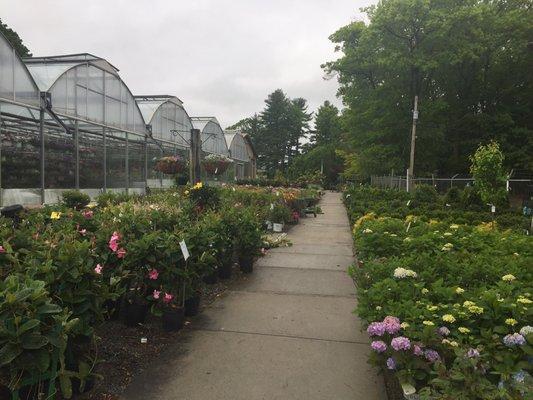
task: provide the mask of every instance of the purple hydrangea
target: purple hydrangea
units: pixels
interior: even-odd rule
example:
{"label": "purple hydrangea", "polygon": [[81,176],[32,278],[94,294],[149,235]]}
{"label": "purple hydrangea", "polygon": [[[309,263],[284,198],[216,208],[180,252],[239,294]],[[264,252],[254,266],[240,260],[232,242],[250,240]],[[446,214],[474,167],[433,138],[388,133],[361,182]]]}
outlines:
{"label": "purple hydrangea", "polygon": [[387,333],[391,334],[395,334],[400,331],[401,327],[401,325],[400,320],[396,317],[391,316],[387,316],[383,321],[384,326],[385,324],[385,329]]}
{"label": "purple hydrangea", "polygon": [[387,367],[389,370],[393,370],[396,369],[396,364],[395,360],[391,357],[389,357],[386,362],[387,366]]}
{"label": "purple hydrangea", "polygon": [[425,358],[430,362],[434,363],[440,360],[440,357],[437,351],[431,349],[427,349],[424,353]]}
{"label": "purple hydrangea", "polygon": [[512,333],[514,334],[509,334],[504,337],[503,339],[503,343],[509,347],[520,346],[526,343],[525,337],[518,333]]}
{"label": "purple hydrangea", "polygon": [[446,327],[444,326],[437,328],[437,333],[441,336],[448,336],[450,334],[450,330]]}
{"label": "purple hydrangea", "polygon": [[471,348],[466,352],[467,357],[472,358],[478,358],[480,355],[479,351],[477,349]]}
{"label": "purple hydrangea", "polygon": [[371,336],[383,336],[386,330],[384,323],[380,322],[372,322],[368,327],[367,329],[367,333]]}
{"label": "purple hydrangea", "polygon": [[393,338],[391,342],[391,346],[397,351],[404,350],[408,350],[411,348],[411,344],[409,339],[405,337],[401,336],[399,337]]}
{"label": "purple hydrangea", "polygon": [[417,356],[422,356],[424,354],[422,349],[421,346],[417,345],[414,345],[413,348],[413,353]]}
{"label": "purple hydrangea", "polygon": [[373,341],[371,344],[371,348],[376,351],[376,352],[381,353],[385,352],[387,350],[387,346],[385,342],[381,341]]}

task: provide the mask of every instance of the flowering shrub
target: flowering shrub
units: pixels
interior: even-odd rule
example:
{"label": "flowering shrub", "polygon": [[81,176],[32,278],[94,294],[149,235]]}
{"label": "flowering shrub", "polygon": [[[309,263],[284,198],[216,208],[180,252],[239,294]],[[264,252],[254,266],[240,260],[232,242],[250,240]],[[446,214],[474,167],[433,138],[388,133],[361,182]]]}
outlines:
{"label": "flowering shrub", "polygon": [[370,203],[369,193],[375,194],[380,207],[370,207],[372,214],[351,214],[354,239],[359,258],[358,264],[349,269],[358,289],[357,314],[368,323],[367,333],[371,336],[371,361],[381,368],[393,371],[402,384],[406,393],[418,392],[421,399],[524,399],[533,388],[532,370],[533,338],[531,324],[533,312],[533,270],[530,263],[533,258],[533,240],[519,231],[503,230],[492,224],[477,226],[479,222],[472,224],[435,218],[435,214],[423,206],[410,208],[408,214],[397,213],[391,204],[406,204],[406,193],[387,191],[363,188],[347,192],[351,210],[360,209],[357,198],[361,197],[364,204]]}

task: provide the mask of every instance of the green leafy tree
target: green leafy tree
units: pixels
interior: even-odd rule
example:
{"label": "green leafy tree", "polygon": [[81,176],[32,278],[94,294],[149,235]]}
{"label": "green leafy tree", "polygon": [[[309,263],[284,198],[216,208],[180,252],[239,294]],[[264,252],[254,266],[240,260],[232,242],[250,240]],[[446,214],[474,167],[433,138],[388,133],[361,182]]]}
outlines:
{"label": "green leafy tree", "polygon": [[337,155],[335,144],[324,144],[313,148],[307,152],[296,157],[291,165],[289,169],[289,175],[292,179],[296,179],[301,176],[316,172],[322,172],[325,178],[325,186],[330,187],[338,183],[339,177],[343,169],[343,159]]}
{"label": "green leafy tree", "polygon": [[342,128],[341,127],[341,122],[338,109],[328,101],[325,101],[324,104],[319,107],[316,113],[315,120],[315,131],[310,140],[319,146],[338,142],[340,140]]}
{"label": "green leafy tree", "polygon": [[323,66],[328,74],[338,77],[340,85],[339,93],[347,107],[342,118],[348,133],[346,150],[356,154],[358,175],[365,176],[375,173],[388,173],[392,169],[404,172],[409,163],[410,131],[414,96],[418,95],[420,114],[417,133],[415,168],[419,175],[430,173],[450,174],[469,171],[468,157],[480,143],[493,139],[498,140],[507,156],[506,165],[511,168],[533,171],[533,161],[527,154],[533,154],[533,127],[531,123],[533,81],[530,75],[532,54],[527,45],[533,33],[531,1],[525,0],[497,0],[489,1],[467,0],[385,0],[365,9],[369,22],[354,22],[341,28],[330,37],[342,57]]}
{"label": "green leafy tree", "polygon": [[473,176],[475,186],[483,202],[495,205],[505,205],[507,198],[506,186],[507,174],[504,167],[504,156],[497,142],[493,141],[486,145],[480,145],[474,154],[471,158],[471,166],[470,170]]}
{"label": "green leafy tree", "polygon": [[29,49],[24,45],[22,40],[19,35],[0,19],[0,33],[4,35],[10,44],[15,48],[15,50],[20,57],[28,57],[32,55]]}
{"label": "green leafy tree", "polygon": [[287,146],[287,158],[288,164],[291,164],[292,159],[300,153],[300,140],[309,132],[309,124],[312,118],[312,113],[308,112],[308,108],[307,101],[302,98],[296,98],[291,100],[291,126],[289,132],[289,140]]}

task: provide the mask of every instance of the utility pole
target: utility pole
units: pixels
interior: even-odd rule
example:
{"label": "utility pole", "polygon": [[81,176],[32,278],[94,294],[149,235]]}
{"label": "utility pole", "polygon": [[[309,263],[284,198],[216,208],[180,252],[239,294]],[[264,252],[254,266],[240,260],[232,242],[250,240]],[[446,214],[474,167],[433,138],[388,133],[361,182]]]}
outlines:
{"label": "utility pole", "polygon": [[413,117],[412,126],[411,143],[410,158],[410,164],[408,172],[410,184],[409,187],[409,191],[412,191],[414,187],[414,181],[413,183],[414,175],[414,161],[415,153],[416,131],[416,126],[418,118],[418,96],[415,94],[414,103]]}
{"label": "utility pole", "polygon": [[198,129],[191,129],[190,152],[190,178],[191,184],[195,184],[201,181],[200,160],[201,139],[200,130]]}

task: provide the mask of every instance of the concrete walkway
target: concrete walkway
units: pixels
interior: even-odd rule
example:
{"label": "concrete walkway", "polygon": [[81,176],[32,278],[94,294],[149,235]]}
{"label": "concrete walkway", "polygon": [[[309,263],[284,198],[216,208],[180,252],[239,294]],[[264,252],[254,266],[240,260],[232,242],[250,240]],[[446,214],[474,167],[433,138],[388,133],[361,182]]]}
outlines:
{"label": "concrete walkway", "polygon": [[355,306],[353,283],[345,271],[353,261],[350,228],[340,194],[328,192],[320,203],[324,213],[316,218],[304,218],[289,234],[293,247],[270,250],[267,256],[259,260],[252,275],[212,304],[194,323],[195,329],[185,333],[186,338],[129,387],[123,398],[127,400],[208,400],[212,399],[243,400],[275,399],[320,400],[373,400],[386,398],[381,380],[366,362],[368,350],[368,338],[365,333],[361,333],[360,324],[352,312]]}

